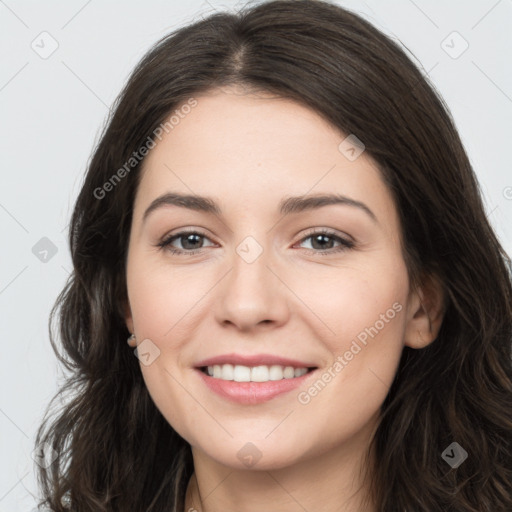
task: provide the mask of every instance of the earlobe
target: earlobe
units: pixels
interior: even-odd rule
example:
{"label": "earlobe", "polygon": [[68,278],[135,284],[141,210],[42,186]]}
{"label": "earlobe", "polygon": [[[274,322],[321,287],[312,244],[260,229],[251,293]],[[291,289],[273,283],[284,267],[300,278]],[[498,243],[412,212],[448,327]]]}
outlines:
{"label": "earlobe", "polygon": [[426,347],[436,339],[440,330],[444,316],[445,308],[445,295],[441,281],[435,275],[429,275],[424,277],[422,282],[420,288],[412,292],[408,307],[408,319],[404,335],[404,344],[412,348],[419,349]]}

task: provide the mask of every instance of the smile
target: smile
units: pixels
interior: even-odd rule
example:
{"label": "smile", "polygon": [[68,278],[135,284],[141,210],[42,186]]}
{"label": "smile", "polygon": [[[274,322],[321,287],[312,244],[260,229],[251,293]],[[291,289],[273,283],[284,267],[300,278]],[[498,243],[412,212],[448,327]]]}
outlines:
{"label": "smile", "polygon": [[276,365],[269,366],[265,365],[253,366],[253,367],[241,365],[225,364],[221,365],[214,365],[200,368],[202,371],[211,377],[225,381],[246,382],[259,382],[278,381],[284,379],[291,379],[301,377],[313,369],[311,368]]}

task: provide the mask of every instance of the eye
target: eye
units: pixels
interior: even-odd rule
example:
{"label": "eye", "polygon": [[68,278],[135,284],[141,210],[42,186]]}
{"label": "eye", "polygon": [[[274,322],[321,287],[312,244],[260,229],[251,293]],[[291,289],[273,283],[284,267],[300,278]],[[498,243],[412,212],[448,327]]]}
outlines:
{"label": "eye", "polygon": [[[202,251],[201,243],[205,240],[209,240],[204,233],[197,231],[189,230],[191,231],[183,231],[171,236],[167,237],[157,244],[159,248],[168,250],[174,254],[185,254],[192,255]],[[176,248],[172,245],[176,241],[182,245],[182,249]]]}
{"label": "eye", "polygon": [[[353,248],[355,245],[354,241],[342,237],[327,229],[321,230],[313,230],[300,240],[299,246],[306,241],[311,239],[311,248],[307,250],[316,254],[331,254]],[[211,240],[203,233],[196,230],[183,231],[165,238],[156,245],[160,248],[168,250],[173,254],[182,254],[193,255],[201,252],[204,247],[202,245],[205,240]],[[173,245],[176,241],[180,244],[182,248],[177,248]],[[337,243],[337,247],[332,246]]]}
{"label": "eye", "polygon": [[[327,229],[322,229],[324,230],[310,231],[306,237],[302,238],[301,244],[310,239],[311,239],[311,246],[313,248],[308,251],[321,254],[331,254],[353,248],[355,244],[353,241],[342,237]],[[339,245],[333,248],[333,244],[337,242]]]}

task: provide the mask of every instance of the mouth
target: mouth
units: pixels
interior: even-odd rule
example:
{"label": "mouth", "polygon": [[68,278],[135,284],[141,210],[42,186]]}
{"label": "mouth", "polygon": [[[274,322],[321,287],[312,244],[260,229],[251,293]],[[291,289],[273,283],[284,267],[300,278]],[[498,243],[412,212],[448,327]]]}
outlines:
{"label": "mouth", "polygon": [[248,366],[227,363],[195,367],[195,370],[206,388],[222,398],[232,403],[251,406],[267,402],[279,396],[290,396],[292,391],[302,386],[305,386],[319,367],[268,365]]}
{"label": "mouth", "polygon": [[286,395],[290,397],[292,391],[301,386],[305,386],[319,367],[314,365],[313,361],[300,360],[272,354],[252,354],[254,355],[230,353],[213,357],[199,361],[195,364],[194,369],[207,389],[224,399],[244,405],[252,405],[264,403],[277,397]]}
{"label": "mouth", "polygon": [[228,363],[197,367],[197,369],[206,375],[215,379],[226,381],[264,383],[272,381],[278,381],[299,378],[317,369],[317,367],[299,367],[279,365],[261,365],[255,366],[235,365]]}

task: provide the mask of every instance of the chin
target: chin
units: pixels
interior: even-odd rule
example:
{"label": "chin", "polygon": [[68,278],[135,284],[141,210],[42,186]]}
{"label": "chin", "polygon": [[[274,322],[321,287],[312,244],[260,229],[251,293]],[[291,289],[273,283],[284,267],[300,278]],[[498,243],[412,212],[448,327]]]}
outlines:
{"label": "chin", "polygon": [[[298,446],[298,439],[292,437],[288,437],[288,445],[283,445],[282,440],[258,439],[249,435],[247,436],[238,436],[226,442],[210,442],[207,447],[202,447],[200,442],[193,445],[209,458],[213,459],[217,463],[235,470],[275,470],[285,468],[298,462],[302,458],[301,453],[305,454],[306,450],[302,451]],[[215,450],[210,449],[215,445]]]}

